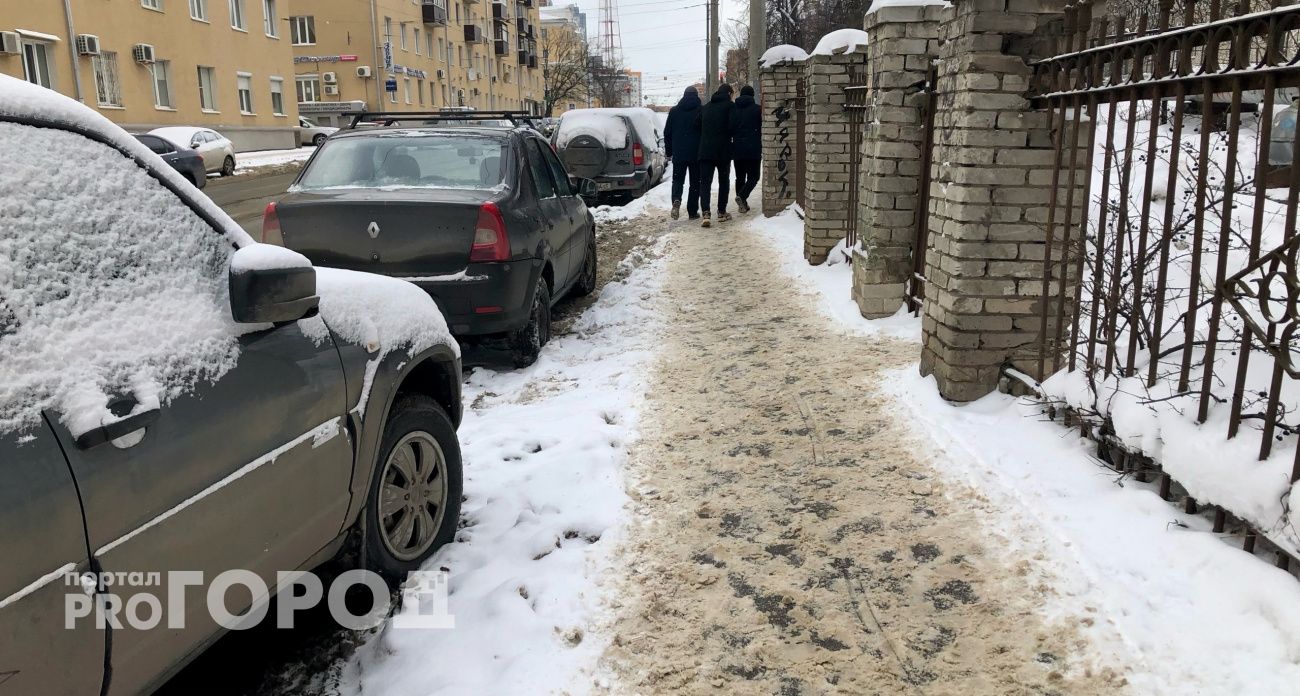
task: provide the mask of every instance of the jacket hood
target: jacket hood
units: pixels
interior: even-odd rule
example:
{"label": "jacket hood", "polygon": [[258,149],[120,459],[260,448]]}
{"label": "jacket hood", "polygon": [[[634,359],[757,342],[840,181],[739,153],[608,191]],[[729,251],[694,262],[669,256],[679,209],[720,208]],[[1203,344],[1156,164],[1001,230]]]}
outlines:
{"label": "jacket hood", "polygon": [[691,111],[699,108],[702,104],[701,100],[698,95],[694,90],[690,90],[680,99],[676,106],[680,109],[686,111]]}
{"label": "jacket hood", "polygon": [[717,91],[713,94],[710,99],[710,103],[726,102],[730,101],[730,92]]}
{"label": "jacket hood", "polygon": [[736,106],[741,107],[747,107],[755,104],[754,96],[742,93],[735,101]]}

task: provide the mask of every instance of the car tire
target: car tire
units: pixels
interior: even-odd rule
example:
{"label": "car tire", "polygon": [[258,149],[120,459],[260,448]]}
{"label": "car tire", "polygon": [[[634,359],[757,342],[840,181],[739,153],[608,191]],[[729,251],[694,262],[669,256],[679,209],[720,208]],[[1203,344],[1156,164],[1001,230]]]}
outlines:
{"label": "car tire", "polygon": [[574,285],[573,297],[586,297],[596,290],[597,282],[597,246],[593,229],[593,233],[589,241],[584,259],[584,263],[579,276]]}
{"label": "car tire", "polygon": [[[367,506],[362,518],[363,566],[395,584],[405,579],[407,573],[416,570],[441,547],[453,541],[458,527],[463,487],[461,452],[454,426],[444,410],[430,397],[418,393],[400,396],[393,406],[384,427],[384,433],[367,497]],[[399,500],[394,497],[400,494],[407,496]],[[406,541],[401,540],[405,529]]]}
{"label": "car tire", "polygon": [[510,334],[509,340],[511,359],[516,368],[528,367],[536,362],[544,345],[549,341],[551,334],[550,290],[545,278],[539,278],[530,313],[528,324],[522,328]]}
{"label": "car tire", "polygon": [[325,134],[317,134],[312,140],[312,144],[317,147],[320,147],[325,141],[327,137]]}
{"label": "car tire", "polygon": [[220,171],[221,176],[226,177],[232,176],[235,172],[236,163],[232,156],[226,156]]}

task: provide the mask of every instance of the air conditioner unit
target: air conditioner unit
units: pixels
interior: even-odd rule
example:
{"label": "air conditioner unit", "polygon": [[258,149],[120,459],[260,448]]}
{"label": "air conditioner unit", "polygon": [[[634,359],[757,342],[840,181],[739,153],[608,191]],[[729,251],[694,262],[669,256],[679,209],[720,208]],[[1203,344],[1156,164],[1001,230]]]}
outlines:
{"label": "air conditioner unit", "polygon": [[337,84],[338,80],[336,72],[323,72],[322,75],[322,82],[326,84]]}
{"label": "air conditioner unit", "polygon": [[473,70],[468,70],[468,81],[477,81],[479,76],[477,71]]}
{"label": "air conditioner unit", "polygon": [[442,80],[440,79],[445,79],[446,75],[444,69],[436,69],[436,78]]}
{"label": "air conditioner unit", "polygon": [[88,55],[93,56],[101,53],[99,36],[87,34],[81,34],[76,36],[76,47],[78,55]]}
{"label": "air conditioner unit", "polygon": [[155,62],[155,50],[153,45],[147,44],[137,44],[133,46],[133,57],[136,62],[150,64]]}
{"label": "air conditioner unit", "polygon": [[493,83],[497,83],[498,81],[498,76],[494,75],[491,78],[491,82]]}
{"label": "air conditioner unit", "polygon": [[0,54],[16,54],[20,52],[20,40],[19,35],[15,32],[0,32]]}
{"label": "air conditioner unit", "polygon": [[361,78],[368,78],[372,76],[372,70],[370,66],[358,66],[356,69],[356,75]]}
{"label": "air conditioner unit", "polygon": [[328,96],[337,96],[339,93],[339,87],[336,85],[324,85],[324,94]]}

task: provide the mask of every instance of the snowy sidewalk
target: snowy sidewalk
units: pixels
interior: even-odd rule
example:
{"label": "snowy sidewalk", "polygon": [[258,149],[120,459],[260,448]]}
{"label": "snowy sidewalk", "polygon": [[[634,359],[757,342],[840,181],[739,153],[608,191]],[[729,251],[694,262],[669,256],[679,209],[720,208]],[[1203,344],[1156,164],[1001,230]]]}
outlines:
{"label": "snowy sidewalk", "polygon": [[885,376],[915,360],[915,344],[879,335],[866,339],[840,331],[778,264],[778,257],[756,235],[752,215],[710,230],[680,224],[663,292],[668,329],[628,471],[634,520],[620,565],[628,570],[616,594],[621,597],[603,667],[613,693],[694,693],[715,687],[725,693],[1097,693],[1113,690],[1120,680],[1108,671],[1089,672],[1076,623],[1046,624],[1035,608],[1050,597],[1026,582],[1027,564],[1009,564],[996,549],[1004,541],[984,533],[980,499],[945,485],[928,462],[929,446],[918,440],[880,389]]}

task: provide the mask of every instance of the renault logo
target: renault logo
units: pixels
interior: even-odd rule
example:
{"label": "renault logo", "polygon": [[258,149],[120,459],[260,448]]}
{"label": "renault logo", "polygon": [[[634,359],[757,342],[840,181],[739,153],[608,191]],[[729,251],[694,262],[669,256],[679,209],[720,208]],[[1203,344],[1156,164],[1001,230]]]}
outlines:
{"label": "renault logo", "polygon": [[380,233],[380,228],[376,221],[371,221],[367,228],[367,232],[369,236],[373,239],[378,237]]}

